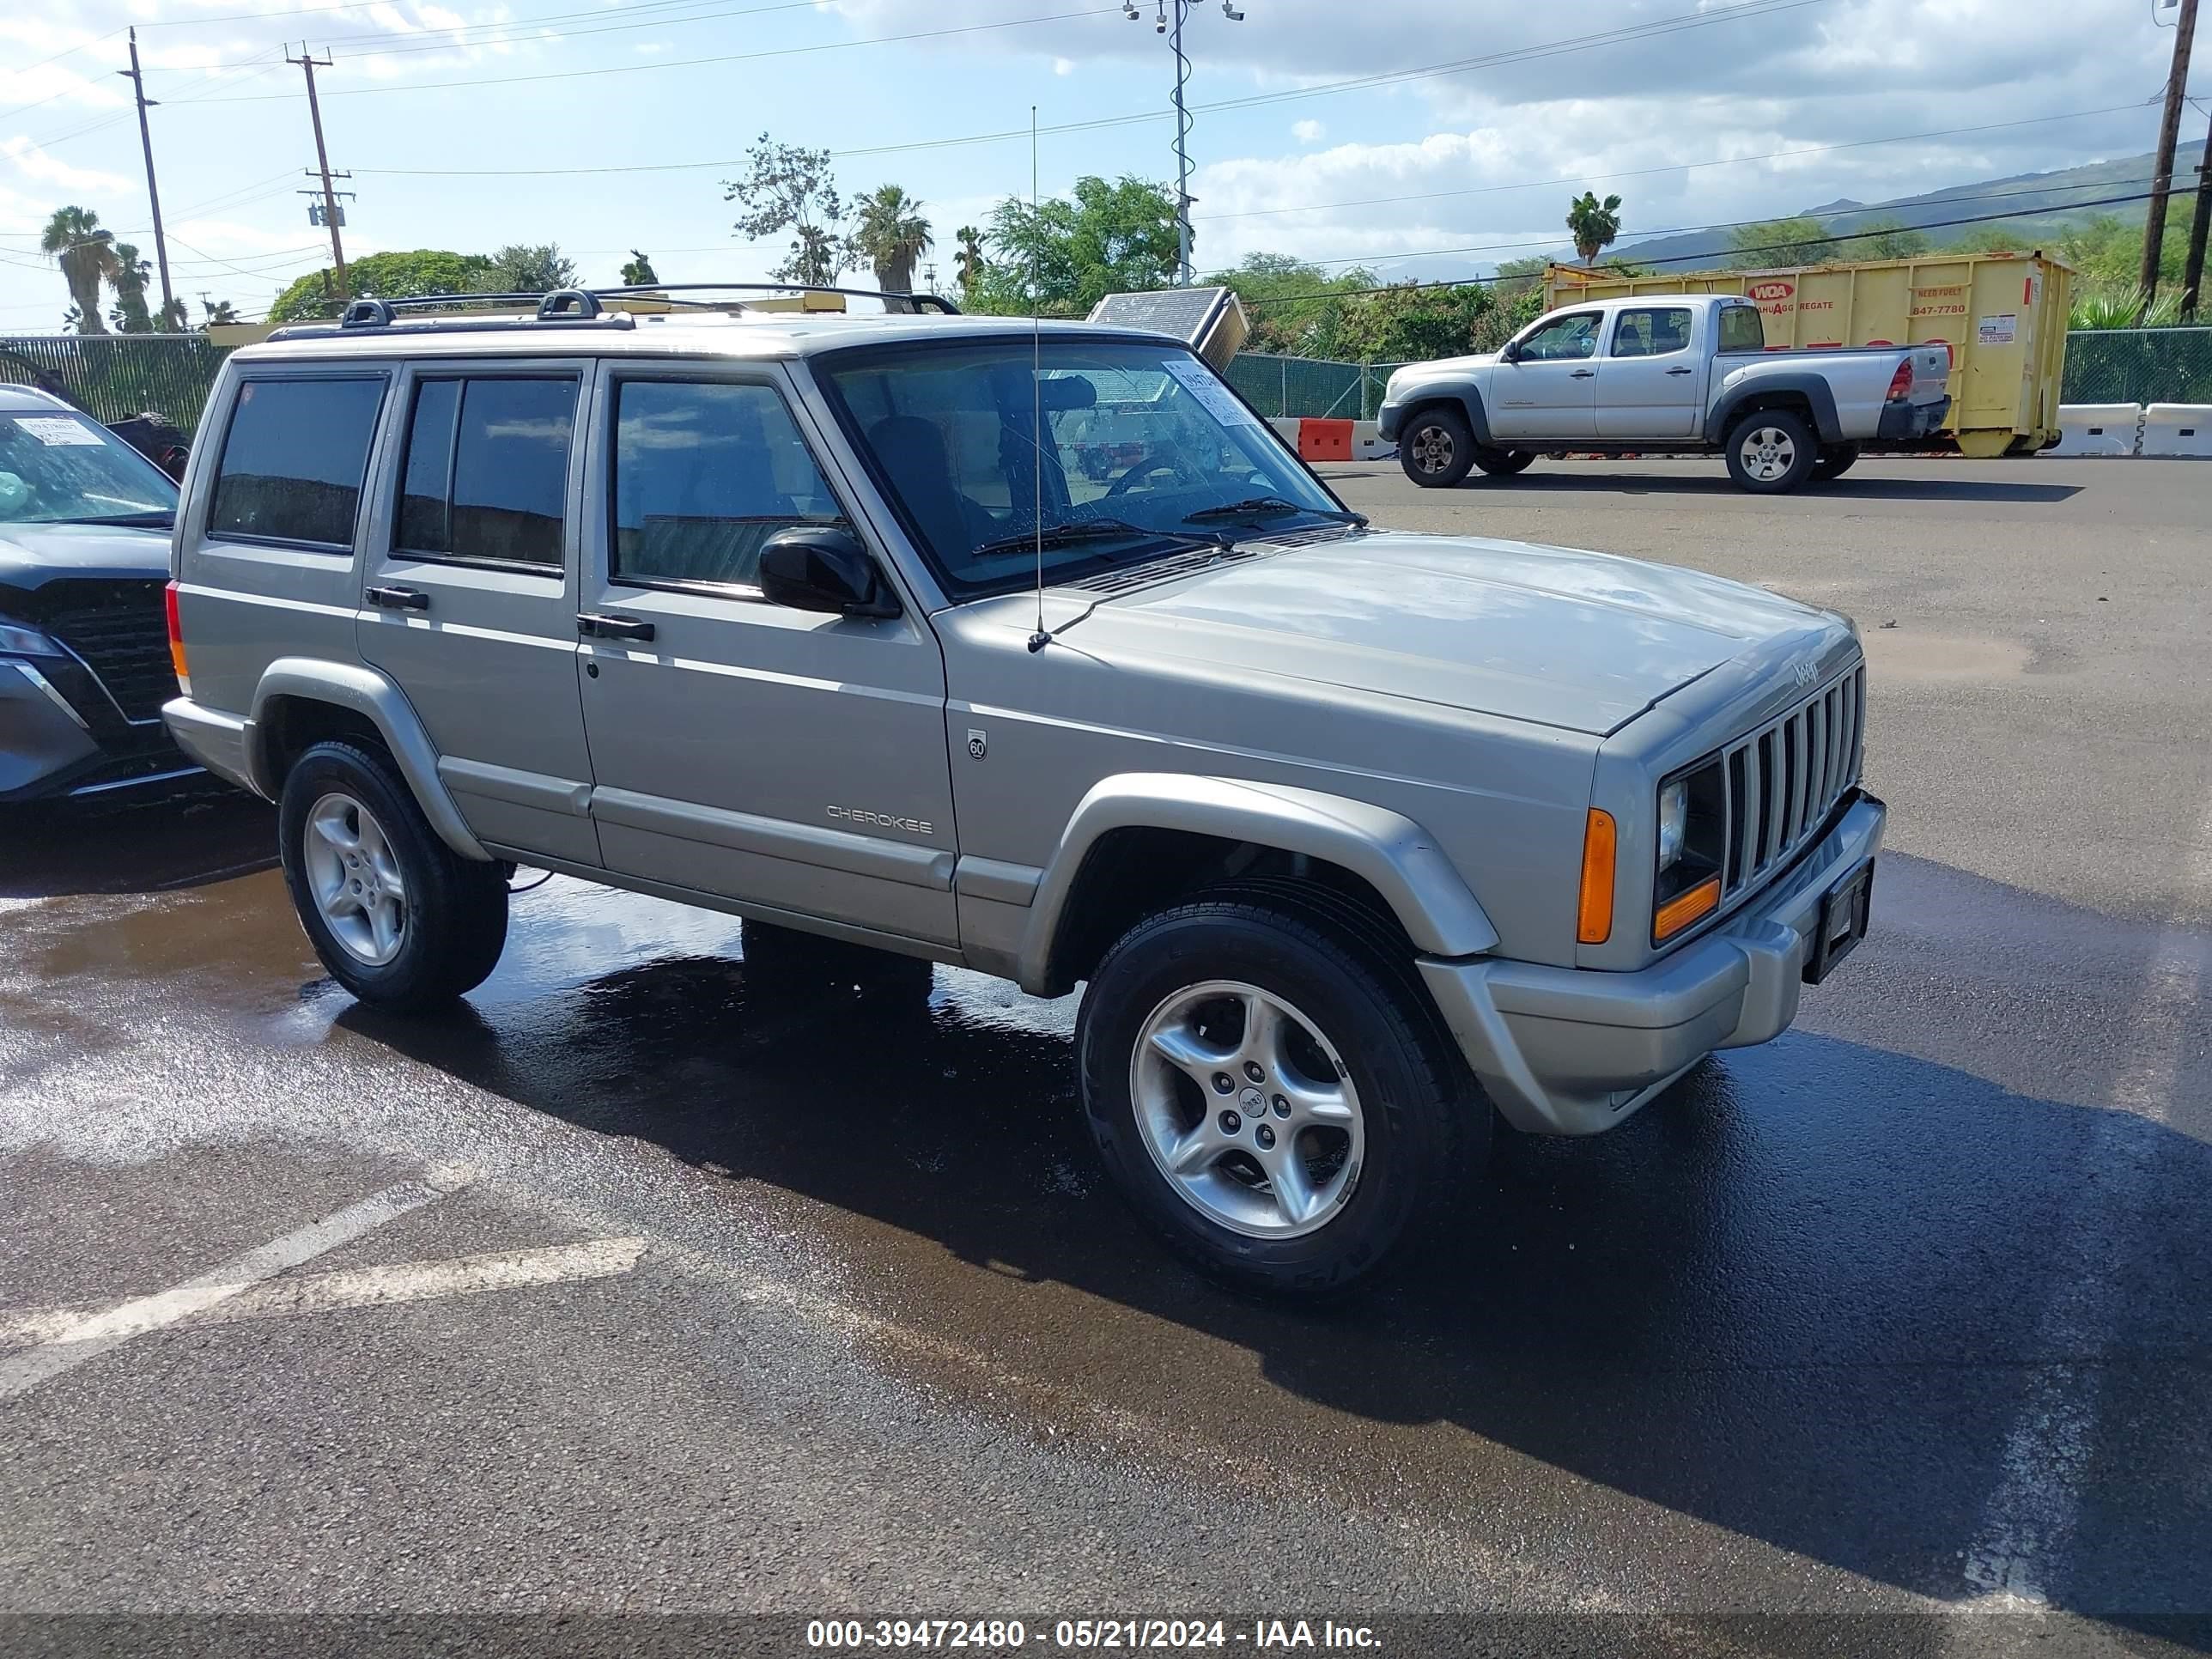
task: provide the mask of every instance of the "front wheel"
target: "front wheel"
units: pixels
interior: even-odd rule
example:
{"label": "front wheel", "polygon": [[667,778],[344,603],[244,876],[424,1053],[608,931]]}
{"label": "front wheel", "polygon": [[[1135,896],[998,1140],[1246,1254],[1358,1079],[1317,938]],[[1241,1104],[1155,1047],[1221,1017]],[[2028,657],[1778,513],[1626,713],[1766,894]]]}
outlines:
{"label": "front wheel", "polygon": [[1840,476],[1852,466],[1859,457],[1859,447],[1853,443],[1823,447],[1820,451],[1811,473],[1813,482],[1824,483]]}
{"label": "front wheel", "polygon": [[1105,1163],[1129,1201],[1178,1252],[1209,1273],[1246,1291],[1312,1296],[1341,1290],[1378,1267],[1412,1222],[1449,1189],[1460,1133],[1452,1115],[1487,1112],[1469,1093],[1415,1000],[1419,991],[1358,936],[1313,915],[1226,896],[1189,902],[1140,922],[1112,947],[1092,977],[1079,1022],[1078,1045],[1085,1110]]}
{"label": "front wheel", "polygon": [[1535,459],[1534,452],[1486,448],[1476,452],[1475,465],[1487,475],[1496,477],[1515,476],[1526,470]]}
{"label": "front wheel", "polygon": [[1786,410],[1757,410],[1742,417],[1729,434],[1725,457],[1731,477],[1741,488],[1754,493],[1781,494],[1797,489],[1810,477],[1820,447],[1803,417]]}
{"label": "front wheel", "polygon": [[1400,438],[1400,458],[1405,475],[1418,486],[1427,488],[1449,488],[1462,482],[1476,460],[1476,446],[1467,420],[1449,408],[1439,405],[1419,410],[1408,419]]}

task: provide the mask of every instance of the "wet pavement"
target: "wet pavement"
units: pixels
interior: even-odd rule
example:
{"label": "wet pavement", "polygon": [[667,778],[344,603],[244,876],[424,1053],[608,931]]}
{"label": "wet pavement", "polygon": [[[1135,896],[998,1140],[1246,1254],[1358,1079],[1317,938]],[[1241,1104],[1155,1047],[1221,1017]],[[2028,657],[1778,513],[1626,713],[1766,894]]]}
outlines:
{"label": "wet pavement", "polygon": [[[266,807],[216,788],[0,822],[0,1611],[750,1611],[1008,1615],[1508,1613],[1583,1616],[1559,1651],[1598,1651],[1627,1629],[1711,1651],[2135,1652],[2210,1646],[2212,1537],[2212,766],[2203,489],[2187,467],[1863,465],[1868,494],[1766,503],[1705,489],[1699,469],[1642,467],[1422,496],[1382,469],[1343,469],[1342,492],[1384,522],[1621,547],[1667,515],[1674,558],[1797,592],[1848,581],[1875,661],[1868,781],[1896,810],[1869,940],[1777,1043],[1717,1058],[1613,1134],[1578,1143],[1499,1136],[1461,1218],[1370,1294],[1320,1314],[1262,1306],[1214,1291],[1158,1251],[1099,1177],[1072,1095],[1073,999],[1043,1004],[967,972],[895,963],[862,986],[828,982],[724,917],[556,879],[521,898],[497,974],[450,1015],[399,1020],[357,1006],[320,975],[286,902]],[[1702,1623],[1710,1614],[1838,1616],[1804,1626]],[[1880,623],[1966,649],[1879,643]],[[1929,478],[1956,477],[1965,494],[1926,511]]]}

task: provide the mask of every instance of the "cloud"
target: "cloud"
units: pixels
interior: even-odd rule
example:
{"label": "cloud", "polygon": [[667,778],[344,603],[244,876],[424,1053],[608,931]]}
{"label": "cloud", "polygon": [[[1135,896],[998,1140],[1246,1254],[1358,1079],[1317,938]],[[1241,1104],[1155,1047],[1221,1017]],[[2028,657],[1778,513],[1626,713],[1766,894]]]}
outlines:
{"label": "cloud", "polygon": [[1318,120],[1309,118],[1296,121],[1291,127],[1292,137],[1301,143],[1310,144],[1317,143],[1325,137],[1327,129],[1324,124]]}
{"label": "cloud", "polygon": [[0,152],[25,176],[43,184],[58,185],[66,190],[113,192],[130,189],[130,181],[115,173],[76,166],[58,159],[32,143],[27,137],[18,136],[0,143]]}
{"label": "cloud", "polygon": [[1064,57],[1055,57],[1053,60],[1052,67],[1054,74],[1057,76],[1066,77],[1073,74],[1076,66],[1073,60]]}

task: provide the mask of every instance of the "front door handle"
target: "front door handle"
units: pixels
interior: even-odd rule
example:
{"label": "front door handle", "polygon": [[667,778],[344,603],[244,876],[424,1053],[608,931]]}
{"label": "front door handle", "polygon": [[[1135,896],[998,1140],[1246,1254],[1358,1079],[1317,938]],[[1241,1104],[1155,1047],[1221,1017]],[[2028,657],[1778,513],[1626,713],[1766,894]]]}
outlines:
{"label": "front door handle", "polygon": [[395,611],[425,611],[429,608],[429,596],[421,591],[398,586],[369,586],[364,592],[364,599],[373,606]]}
{"label": "front door handle", "polygon": [[1669,376],[1680,376],[1692,374],[1695,371],[1690,368],[1679,366],[1671,368],[1665,371]]}
{"label": "front door handle", "polygon": [[603,613],[580,613],[577,618],[579,634],[586,637],[626,640],[649,642],[656,637],[654,623],[633,617]]}
{"label": "front door handle", "polygon": [[1596,371],[1587,368],[1581,368],[1571,372],[1571,378],[1582,379],[1593,378]]}

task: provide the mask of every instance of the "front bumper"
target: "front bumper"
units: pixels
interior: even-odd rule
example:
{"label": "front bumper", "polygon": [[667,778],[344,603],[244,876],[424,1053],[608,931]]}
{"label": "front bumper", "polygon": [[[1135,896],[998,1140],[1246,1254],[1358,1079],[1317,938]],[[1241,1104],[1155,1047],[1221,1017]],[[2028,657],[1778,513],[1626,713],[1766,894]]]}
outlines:
{"label": "front bumper", "polygon": [[64,659],[0,658],[0,805],[87,794],[175,778],[195,769],[175,750],[159,724],[127,722],[102,699],[83,695],[92,678],[78,665]]}
{"label": "front bumper", "polygon": [[1878,421],[1878,440],[1889,442],[1905,441],[1929,437],[1941,428],[1951,408],[1951,399],[1948,397],[1932,402],[1918,404],[1902,403],[1885,404]]}
{"label": "front bumper", "polygon": [[1616,1125],[1711,1051],[1768,1042],[1792,1024],[1823,895],[1833,884],[1880,848],[1887,817],[1884,804],[1861,791],[1796,863],[1718,928],[1648,969],[1632,973],[1595,972],[1492,959],[1420,960],[1422,976],[1477,1076],[1507,1121],[1525,1133],[1592,1134]]}
{"label": "front bumper", "polygon": [[1405,414],[1405,404],[1386,401],[1379,406],[1377,416],[1377,428],[1380,438],[1385,442],[1395,442],[1398,441],[1400,430]]}

